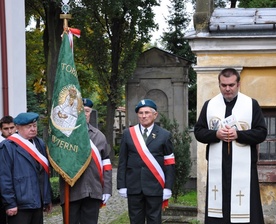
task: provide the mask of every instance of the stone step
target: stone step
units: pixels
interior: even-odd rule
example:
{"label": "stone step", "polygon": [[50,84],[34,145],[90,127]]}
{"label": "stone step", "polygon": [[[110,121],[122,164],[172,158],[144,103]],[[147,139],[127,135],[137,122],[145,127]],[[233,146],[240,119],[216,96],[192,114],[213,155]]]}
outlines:
{"label": "stone step", "polygon": [[167,210],[163,211],[162,218],[162,223],[178,224],[179,223],[190,223],[192,219],[193,220],[196,220],[197,214],[197,207],[184,206],[178,205],[170,205],[168,206],[170,207],[165,209]]}
{"label": "stone step", "polygon": [[166,211],[163,211],[163,215],[167,216],[174,215],[191,216],[197,216],[197,207],[186,206],[176,205],[169,205],[169,207],[164,210]]}
{"label": "stone step", "polygon": [[188,224],[192,222],[190,221],[196,220],[196,217],[192,216],[193,217],[183,216],[162,216],[162,224],[164,223],[165,224],[178,224],[182,223],[183,224]]}

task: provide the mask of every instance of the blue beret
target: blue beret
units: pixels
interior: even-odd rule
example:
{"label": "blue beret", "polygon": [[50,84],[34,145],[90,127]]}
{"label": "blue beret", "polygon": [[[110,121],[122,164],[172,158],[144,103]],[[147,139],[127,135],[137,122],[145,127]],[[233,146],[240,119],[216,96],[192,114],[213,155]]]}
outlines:
{"label": "blue beret", "polygon": [[83,98],[82,101],[83,101],[83,105],[91,108],[93,107],[93,103],[90,99],[86,98]]}
{"label": "blue beret", "polygon": [[25,113],[21,113],[17,115],[14,119],[14,123],[18,125],[25,125],[36,122],[38,120],[39,116],[37,113],[32,112],[29,112]]}
{"label": "blue beret", "polygon": [[157,110],[157,107],[154,101],[150,99],[144,99],[140,101],[137,105],[135,109],[136,114],[137,113],[141,107],[150,107],[156,110]]}

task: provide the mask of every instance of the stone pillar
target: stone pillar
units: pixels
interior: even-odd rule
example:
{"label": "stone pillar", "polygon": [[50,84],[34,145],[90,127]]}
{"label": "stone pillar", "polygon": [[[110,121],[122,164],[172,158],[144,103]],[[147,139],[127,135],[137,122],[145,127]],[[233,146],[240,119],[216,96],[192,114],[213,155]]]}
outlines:
{"label": "stone pillar", "polygon": [[194,16],[194,26],[197,33],[202,32],[208,32],[208,29],[210,18],[214,8],[214,1],[212,0],[197,0],[196,3],[196,10]]}
{"label": "stone pillar", "polygon": [[170,104],[169,106],[174,109],[170,112],[174,113],[169,117],[171,117],[175,118],[178,122],[179,126],[179,130],[185,130],[186,127],[187,129],[188,123],[188,94],[187,81],[173,79],[172,81],[173,93],[174,98],[171,106]]}

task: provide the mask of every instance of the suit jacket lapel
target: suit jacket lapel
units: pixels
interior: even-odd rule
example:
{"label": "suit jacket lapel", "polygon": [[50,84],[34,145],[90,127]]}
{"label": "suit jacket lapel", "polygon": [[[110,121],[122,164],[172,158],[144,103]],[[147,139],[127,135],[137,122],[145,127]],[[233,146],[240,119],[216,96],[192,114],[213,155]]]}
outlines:
{"label": "suit jacket lapel", "polygon": [[154,124],[154,126],[150,134],[147,139],[146,144],[147,145],[148,145],[154,140],[157,138],[159,130],[158,126]]}

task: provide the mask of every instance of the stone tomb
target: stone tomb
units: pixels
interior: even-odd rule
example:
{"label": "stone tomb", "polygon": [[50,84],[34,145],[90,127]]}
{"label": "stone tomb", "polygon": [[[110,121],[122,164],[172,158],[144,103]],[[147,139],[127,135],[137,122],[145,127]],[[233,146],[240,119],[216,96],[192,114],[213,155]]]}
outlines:
{"label": "stone tomb", "polygon": [[[150,98],[156,102],[158,112],[164,114],[172,120],[176,118],[179,124],[180,131],[184,130],[188,123],[188,72],[191,62],[183,58],[164,51],[155,47],[142,53],[139,58],[137,63],[137,67],[132,77],[128,81],[126,91],[126,126],[136,125],[138,122],[137,116],[134,110],[136,105],[141,99]],[[156,121],[158,123],[161,116],[159,115]]]}

